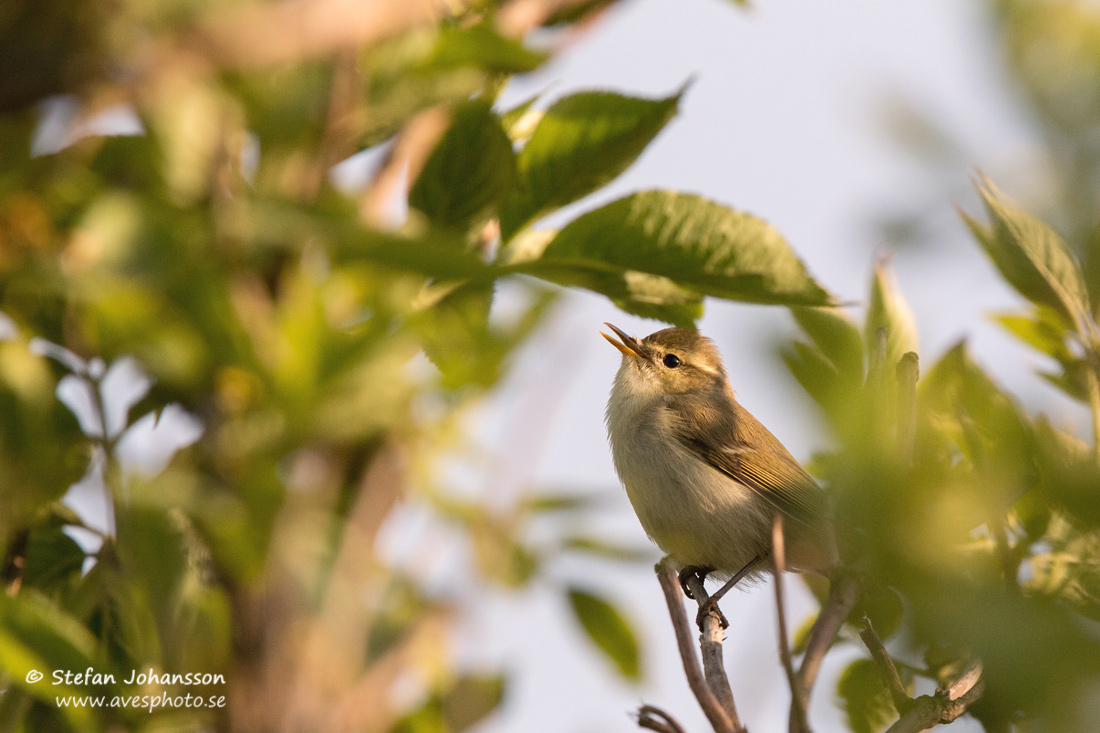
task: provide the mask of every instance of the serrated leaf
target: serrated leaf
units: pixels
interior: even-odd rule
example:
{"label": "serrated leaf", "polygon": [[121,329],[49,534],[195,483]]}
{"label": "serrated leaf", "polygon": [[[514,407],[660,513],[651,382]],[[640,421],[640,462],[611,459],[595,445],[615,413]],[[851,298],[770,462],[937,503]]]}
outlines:
{"label": "serrated leaf", "polygon": [[501,201],[511,188],[516,176],[516,162],[511,143],[489,103],[478,100],[461,105],[456,109],[450,126],[433,150],[409,192],[409,204],[422,212],[437,225],[448,228],[464,227],[481,216]]}
{"label": "serrated leaf", "polygon": [[838,308],[793,307],[789,310],[796,322],[811,339],[820,352],[827,357],[841,374],[863,380],[863,344],[858,326]]}
{"label": "serrated leaf", "polygon": [[502,239],[506,241],[529,221],[578,199],[604,186],[627,169],[675,114],[682,91],[669,97],[655,100],[630,97],[608,92],[582,92],[560,99],[548,109],[518,158],[521,192],[507,202],[501,216]]}
{"label": "serrated leaf", "polygon": [[579,217],[559,232],[538,261],[524,265],[524,271],[551,279],[574,277],[580,285],[602,292],[600,274],[621,274],[634,271],[671,279],[680,287],[696,293],[749,302],[789,305],[824,305],[830,301],[829,294],[810,277],[804,265],[775,229],[760,219],[693,195],[664,191],[647,191],[628,196]]}
{"label": "serrated leaf", "polygon": [[838,682],[837,693],[847,718],[849,726],[853,733],[876,733],[885,729],[896,716],[887,688],[875,663],[868,659],[857,659],[842,672]]}
{"label": "serrated leaf", "polygon": [[887,348],[885,370],[891,374],[905,352],[918,352],[918,338],[916,325],[912,311],[900,292],[894,279],[885,266],[880,264],[876,266],[872,279],[870,302],[864,328],[864,339],[869,348],[874,344],[877,330],[881,327],[887,328]]}
{"label": "serrated leaf", "polygon": [[962,213],[964,220],[1004,278],[1022,295],[1034,303],[1051,307],[1073,324],[1078,323],[1082,315],[1089,312],[1089,298],[1082,274],[1076,259],[1062,238],[1041,220],[1011,205],[1006,196],[987,178],[983,177],[977,186],[991,224],[986,225]]}
{"label": "serrated leaf", "polygon": [[585,632],[592,641],[614,664],[620,674],[630,680],[640,680],[639,647],[635,634],[623,614],[610,603],[586,591],[571,587],[568,594],[573,611]]}

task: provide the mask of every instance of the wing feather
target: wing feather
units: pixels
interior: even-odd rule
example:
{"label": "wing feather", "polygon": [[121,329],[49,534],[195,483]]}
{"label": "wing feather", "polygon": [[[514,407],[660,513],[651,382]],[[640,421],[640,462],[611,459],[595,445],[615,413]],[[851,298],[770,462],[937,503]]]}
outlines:
{"label": "wing feather", "polygon": [[[682,445],[710,466],[753,490],[791,518],[809,524],[824,514],[824,495],[819,486],[773,435],[732,399],[732,410],[698,409],[673,409],[678,418],[672,422],[674,432]],[[724,419],[729,414],[734,419]]]}

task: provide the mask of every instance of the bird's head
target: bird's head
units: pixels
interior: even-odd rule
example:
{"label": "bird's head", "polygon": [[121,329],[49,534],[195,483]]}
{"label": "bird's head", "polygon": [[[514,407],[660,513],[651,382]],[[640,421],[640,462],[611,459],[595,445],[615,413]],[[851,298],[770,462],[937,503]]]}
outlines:
{"label": "bird's head", "polygon": [[693,329],[673,327],[658,331],[638,340],[612,324],[605,323],[620,339],[600,333],[623,354],[623,364],[617,378],[627,380],[636,391],[654,392],[666,395],[679,395],[695,393],[707,393],[725,387],[727,378],[720,356],[712,341]]}

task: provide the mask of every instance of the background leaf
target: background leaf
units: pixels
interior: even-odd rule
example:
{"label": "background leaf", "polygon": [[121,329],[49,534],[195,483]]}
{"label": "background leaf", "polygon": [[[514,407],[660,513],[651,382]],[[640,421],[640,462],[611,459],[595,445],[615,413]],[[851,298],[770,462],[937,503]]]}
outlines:
{"label": "background leaf", "polygon": [[846,714],[848,723],[853,733],[876,733],[886,728],[896,717],[890,697],[877,666],[870,659],[857,659],[842,672],[838,683],[837,694]]}
{"label": "background leaf", "polygon": [[583,629],[596,646],[603,651],[614,664],[620,674],[629,680],[639,680],[641,676],[639,661],[639,649],[636,637],[631,627],[621,612],[610,603],[586,591],[571,587],[568,596],[573,610]]}
{"label": "background leaf", "polygon": [[504,197],[516,176],[516,163],[511,144],[489,102],[475,101],[461,105],[456,109],[450,126],[430,155],[409,193],[409,203],[441,227],[461,227],[475,220]]}
{"label": "background leaf", "polygon": [[1090,312],[1088,293],[1077,261],[1062,238],[1044,222],[1010,205],[1002,192],[984,176],[978,186],[991,224],[986,226],[964,214],[964,219],[981,245],[1005,279],[1025,297],[1038,304],[1050,306],[1066,317],[1069,323],[1078,324],[1080,315]]}
{"label": "background leaf", "polygon": [[911,309],[900,292],[894,279],[885,266],[878,264],[875,269],[872,279],[870,302],[864,328],[864,339],[869,351],[874,348],[875,336],[879,327],[887,328],[887,348],[885,368],[891,374],[903,355],[908,352],[916,352],[918,348],[917,329]]}

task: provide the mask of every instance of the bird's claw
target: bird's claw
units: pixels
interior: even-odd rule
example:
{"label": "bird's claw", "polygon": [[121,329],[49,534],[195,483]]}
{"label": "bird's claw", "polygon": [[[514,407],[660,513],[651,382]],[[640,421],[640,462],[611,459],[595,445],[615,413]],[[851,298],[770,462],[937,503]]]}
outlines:
{"label": "bird's claw", "polygon": [[687,566],[680,570],[678,574],[679,583],[684,594],[690,599],[695,600],[694,596],[690,590],[688,583],[692,577],[698,577],[701,581],[705,581],[707,575],[714,570],[713,568],[702,566]]}
{"label": "bird's claw", "polygon": [[717,598],[711,597],[700,604],[696,619],[696,623],[702,633],[704,629],[704,621],[708,615],[713,614],[717,616],[722,629],[729,628],[729,623],[719,607]]}

